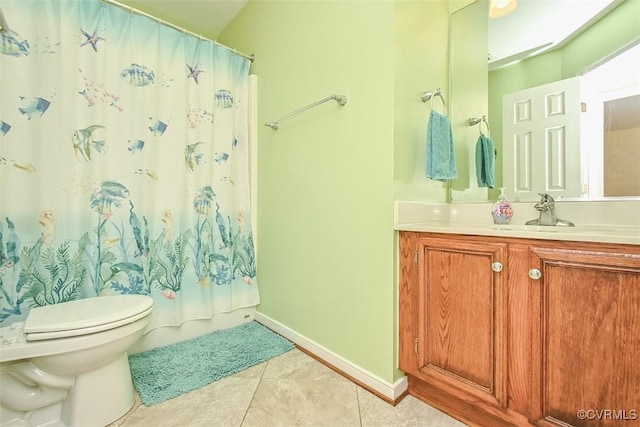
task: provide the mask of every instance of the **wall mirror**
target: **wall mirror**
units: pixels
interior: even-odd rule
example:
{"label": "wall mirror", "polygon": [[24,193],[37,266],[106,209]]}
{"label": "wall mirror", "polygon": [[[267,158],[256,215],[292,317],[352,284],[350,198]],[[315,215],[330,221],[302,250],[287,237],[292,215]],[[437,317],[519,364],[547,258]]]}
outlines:
{"label": "wall mirror", "polygon": [[[504,187],[512,201],[530,201],[539,199],[538,191],[548,191],[553,194],[555,188],[569,188],[569,192],[557,191],[557,197],[569,200],[599,200],[640,199],[640,102],[640,28],[632,29],[633,35],[625,40],[607,40],[594,47],[597,57],[591,52],[576,59],[574,45],[582,43],[580,38],[594,37],[602,26],[609,38],[621,14],[625,0],[610,0],[542,2],[534,0],[518,0],[517,8],[508,15],[497,19],[489,17],[489,0],[479,0],[451,14],[452,44],[464,42],[463,37],[468,37],[468,28],[459,28],[462,21],[468,27],[468,15],[487,20],[487,61],[488,87],[486,112],[490,127],[490,135],[496,144],[495,189],[477,188],[475,170],[469,170],[468,188],[452,196],[452,201],[495,201],[498,187]],[[577,104],[580,111],[578,136],[569,141],[563,133],[555,141],[536,136],[522,145],[528,150],[536,144],[544,151],[545,159],[535,158],[514,173],[520,177],[513,178],[513,160],[525,155],[517,150],[505,150],[504,134],[503,95],[571,78],[579,80],[580,94]],[[452,73],[451,85],[453,93],[460,82],[458,77]],[[566,19],[572,15],[578,20],[570,25]],[[474,161],[468,161],[468,169],[475,169]],[[542,183],[543,188],[533,188],[533,182]],[[628,26],[628,19],[619,25]],[[451,104],[458,103],[461,98],[456,98]],[[528,186],[531,191],[520,191]],[[555,5],[557,10],[548,9]],[[551,171],[545,164],[551,164]]]}

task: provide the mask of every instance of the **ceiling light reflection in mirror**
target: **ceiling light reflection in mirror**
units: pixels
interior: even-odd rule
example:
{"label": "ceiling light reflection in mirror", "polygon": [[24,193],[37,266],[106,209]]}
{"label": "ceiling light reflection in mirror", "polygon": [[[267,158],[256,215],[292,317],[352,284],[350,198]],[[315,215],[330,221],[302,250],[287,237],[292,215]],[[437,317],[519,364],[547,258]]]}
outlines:
{"label": "ceiling light reflection in mirror", "polygon": [[515,11],[518,3],[517,0],[491,0],[490,5],[489,16],[492,18],[500,18],[505,16]]}

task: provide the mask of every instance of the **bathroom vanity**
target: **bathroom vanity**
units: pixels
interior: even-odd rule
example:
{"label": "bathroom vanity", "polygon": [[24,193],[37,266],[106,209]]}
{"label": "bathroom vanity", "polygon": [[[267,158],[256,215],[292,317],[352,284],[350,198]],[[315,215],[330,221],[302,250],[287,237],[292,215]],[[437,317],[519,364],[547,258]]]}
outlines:
{"label": "bathroom vanity", "polygon": [[485,426],[532,425],[552,426],[587,425],[612,426],[640,422],[640,249],[640,229],[633,226],[600,230],[595,226],[564,230],[511,226],[499,227],[487,224],[456,223],[446,218],[419,223],[395,222],[399,235],[399,367],[407,374],[410,394],[471,425]]}

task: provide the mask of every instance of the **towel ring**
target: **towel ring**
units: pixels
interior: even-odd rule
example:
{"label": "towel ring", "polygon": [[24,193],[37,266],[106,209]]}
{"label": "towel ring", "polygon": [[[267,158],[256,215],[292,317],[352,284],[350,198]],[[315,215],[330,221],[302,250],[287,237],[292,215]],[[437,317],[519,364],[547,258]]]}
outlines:
{"label": "towel ring", "polygon": [[479,125],[479,132],[482,136],[482,131],[481,127],[483,122],[485,123],[487,130],[487,132],[490,136],[490,129],[488,121],[486,117],[487,116],[482,116],[482,118],[470,118],[469,121],[469,126],[473,126],[477,124]]}
{"label": "towel ring", "polygon": [[424,92],[421,94],[421,98],[423,102],[431,101],[430,102],[430,108],[432,111],[434,110],[433,105],[433,99],[436,95],[437,96],[441,99],[443,105],[444,111],[444,115],[447,115],[447,107],[446,102],[443,96],[440,88],[439,88],[434,92]]}

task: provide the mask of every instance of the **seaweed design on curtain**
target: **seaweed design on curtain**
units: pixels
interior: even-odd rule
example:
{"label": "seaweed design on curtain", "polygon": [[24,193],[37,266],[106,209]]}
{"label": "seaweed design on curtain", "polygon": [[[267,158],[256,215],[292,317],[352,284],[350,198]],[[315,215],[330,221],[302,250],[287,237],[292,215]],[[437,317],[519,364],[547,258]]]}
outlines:
{"label": "seaweed design on curtain", "polygon": [[2,3],[0,39],[0,88],[3,94],[0,103],[0,325],[24,319],[31,308],[89,297],[130,293],[151,295],[156,303],[150,327],[172,325],[259,303],[249,192],[249,160],[247,106],[249,61],[220,45],[183,34],[147,18],[96,0],[9,0]]}

